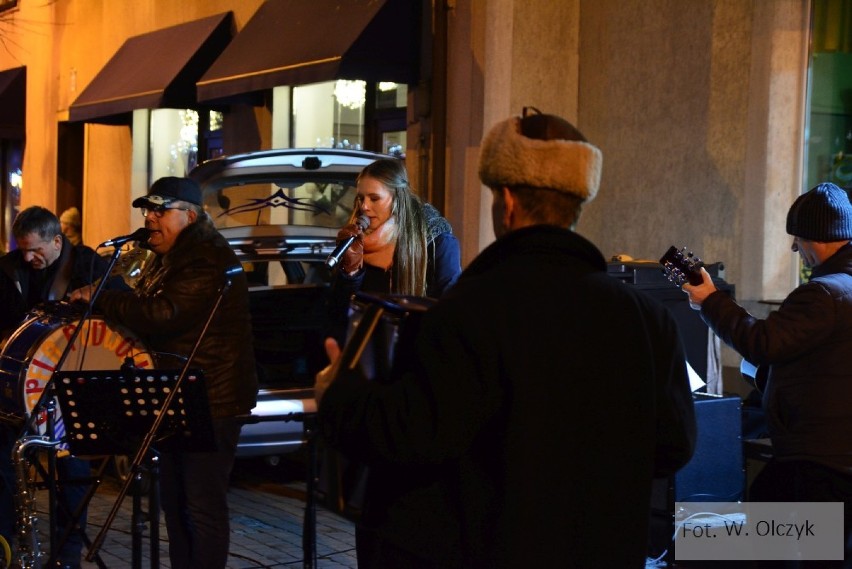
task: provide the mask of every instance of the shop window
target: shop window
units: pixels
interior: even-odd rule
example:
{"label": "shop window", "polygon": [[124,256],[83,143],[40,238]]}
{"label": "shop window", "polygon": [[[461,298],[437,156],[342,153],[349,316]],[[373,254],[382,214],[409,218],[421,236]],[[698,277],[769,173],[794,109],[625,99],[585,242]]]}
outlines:
{"label": "shop window", "polygon": [[376,109],[390,109],[405,108],[407,105],[407,96],[408,92],[407,85],[389,82],[381,82],[377,84],[376,97]]}
{"label": "shop window", "polygon": [[156,109],[151,111],[150,117],[149,136],[150,176],[149,183],[163,176],[185,176],[200,162],[222,154],[222,113],[213,111],[199,111],[191,109]]}
{"label": "shop window", "polygon": [[11,232],[11,227],[20,207],[21,195],[23,184],[22,166],[23,150],[23,143],[19,140],[0,139],[0,175],[2,175],[2,192],[0,196],[2,203],[2,216],[0,216],[0,227],[3,231],[0,235],[0,246],[3,252],[9,252],[17,247]]}
{"label": "shop window", "polygon": [[[805,140],[805,167],[803,192],[823,182],[832,182],[850,192],[852,188],[852,0],[813,0],[811,5],[812,11],[812,23],[809,62],[807,117]],[[811,270],[799,259],[799,274],[801,282],[809,281]]]}
{"label": "shop window", "polygon": [[852,0],[812,0],[812,37],[809,67],[808,120],[806,139],[806,155],[805,190],[827,180],[852,191]]}
{"label": "shop window", "polygon": [[293,87],[293,130],[294,146],[301,147],[343,148],[361,150],[364,146],[364,123],[366,82],[340,80]]}
{"label": "shop window", "polygon": [[15,238],[12,234],[12,227],[21,205],[21,193],[24,183],[24,179],[21,169],[21,153],[20,148],[16,142],[2,141],[3,163],[3,216],[2,220],[3,234],[0,240],[4,252],[8,252],[16,248]]}
{"label": "shop window", "polygon": [[292,146],[306,148],[313,147],[367,150],[404,157],[406,144],[406,113],[408,90],[406,85],[385,82],[375,83],[356,80],[340,80],[292,87],[292,105],[291,136]]}
{"label": "shop window", "polygon": [[380,152],[404,159],[407,145],[407,134],[405,120],[405,109],[407,105],[407,98],[408,92],[407,85],[387,82],[379,82],[376,89],[376,109],[374,121],[376,125],[377,135],[381,142]]}

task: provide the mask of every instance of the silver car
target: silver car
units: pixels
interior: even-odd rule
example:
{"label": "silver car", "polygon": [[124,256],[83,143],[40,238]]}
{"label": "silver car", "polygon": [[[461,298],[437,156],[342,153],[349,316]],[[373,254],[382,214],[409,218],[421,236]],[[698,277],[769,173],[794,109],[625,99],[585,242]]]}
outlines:
{"label": "silver car", "polygon": [[297,450],[304,442],[302,414],[316,411],[312,388],[315,374],[327,363],[322,343],[328,327],[326,303],[329,287],[330,273],[324,262],[336,246],[336,235],[352,213],[356,195],[355,179],[362,168],[377,159],[388,156],[368,152],[331,149],[283,149],[248,153],[216,158],[199,165],[188,175],[201,184],[206,209],[241,261],[249,281],[255,355],[260,386],[257,405],[251,414],[258,420],[244,424],[238,446],[238,457],[262,456],[274,464],[280,455]]}

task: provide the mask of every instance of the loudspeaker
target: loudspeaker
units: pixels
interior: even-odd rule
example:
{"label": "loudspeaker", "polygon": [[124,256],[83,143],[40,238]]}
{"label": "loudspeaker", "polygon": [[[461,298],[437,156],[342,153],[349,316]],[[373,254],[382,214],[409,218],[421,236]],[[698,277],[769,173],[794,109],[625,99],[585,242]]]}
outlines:
{"label": "loudspeaker", "polygon": [[738,397],[725,397],[699,393],[694,395],[694,402],[697,426],[696,448],[692,459],[671,478],[654,480],[651,502],[652,510],[649,541],[649,555],[654,558],[666,551],[669,557],[672,552],[671,543],[674,527],[673,520],[675,502],[733,502],[743,499],[746,481],[742,442],[742,400]]}
{"label": "loudspeaker", "polygon": [[694,400],[698,432],[696,448],[693,457],[688,464],[675,474],[673,485],[675,501],[686,502],[731,502],[741,500],[744,492],[745,478],[742,444],[742,400],[738,397],[723,397],[697,393]]}

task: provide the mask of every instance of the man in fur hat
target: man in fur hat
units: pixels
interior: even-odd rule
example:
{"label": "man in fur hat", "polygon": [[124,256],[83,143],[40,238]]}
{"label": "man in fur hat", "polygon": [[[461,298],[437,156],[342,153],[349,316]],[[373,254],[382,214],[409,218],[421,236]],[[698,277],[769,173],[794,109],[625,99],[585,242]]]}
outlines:
{"label": "man in fur hat", "polygon": [[[689,460],[694,448],[695,422],[684,354],[673,319],[660,305],[606,274],[606,260],[594,245],[573,231],[584,203],[596,196],[603,157],[570,123],[554,115],[530,114],[498,123],[483,140],[479,169],[481,181],[492,190],[495,240],[470,264],[453,287],[423,318],[410,371],[390,383],[370,382],[357,373],[328,368],[318,376],[319,420],[325,438],[345,453],[381,464],[397,464],[409,477],[371,482],[359,534],[372,538],[359,544],[359,567],[472,567],[491,568],[544,567],[645,567],[652,476],[670,474]],[[330,359],[337,361],[337,344],[326,341]]]}
{"label": "man in fur hat", "polygon": [[764,319],[756,319],[726,294],[719,294],[708,273],[702,268],[703,284],[683,286],[691,305],[718,336],[747,360],[768,370],[762,401],[772,442],[774,456],[752,483],[749,498],[754,501],[791,502],[845,502],[846,562],[842,567],[852,567],[852,437],[852,365],[849,360],[852,346],[852,205],[846,191],[831,183],[822,183],[797,198],[788,212],[786,230],[793,238],[791,249],[799,254],[804,265],[812,269],[809,281],[792,291],[777,310]]}

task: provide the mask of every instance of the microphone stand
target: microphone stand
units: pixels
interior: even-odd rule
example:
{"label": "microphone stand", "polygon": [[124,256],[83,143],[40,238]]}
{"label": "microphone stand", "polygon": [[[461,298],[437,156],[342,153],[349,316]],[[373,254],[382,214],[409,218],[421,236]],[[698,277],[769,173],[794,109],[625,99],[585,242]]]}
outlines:
{"label": "microphone stand", "polygon": [[[86,555],[86,560],[90,562],[94,559],[101,547],[106,536],[131,485],[136,478],[136,474],[147,454],[174,398],[179,391],[181,384],[188,373],[191,365],[213,319],[225,295],[232,283],[230,270],[226,275],[226,281],[219,291],[215,302],[192,350],[185,362],[173,387],[164,400],[159,411],[156,415],[151,427],[145,436],[130,466],[129,475],[122,485],[118,495],[100,531],[93,541]],[[152,557],[152,565],[155,558]]]}

